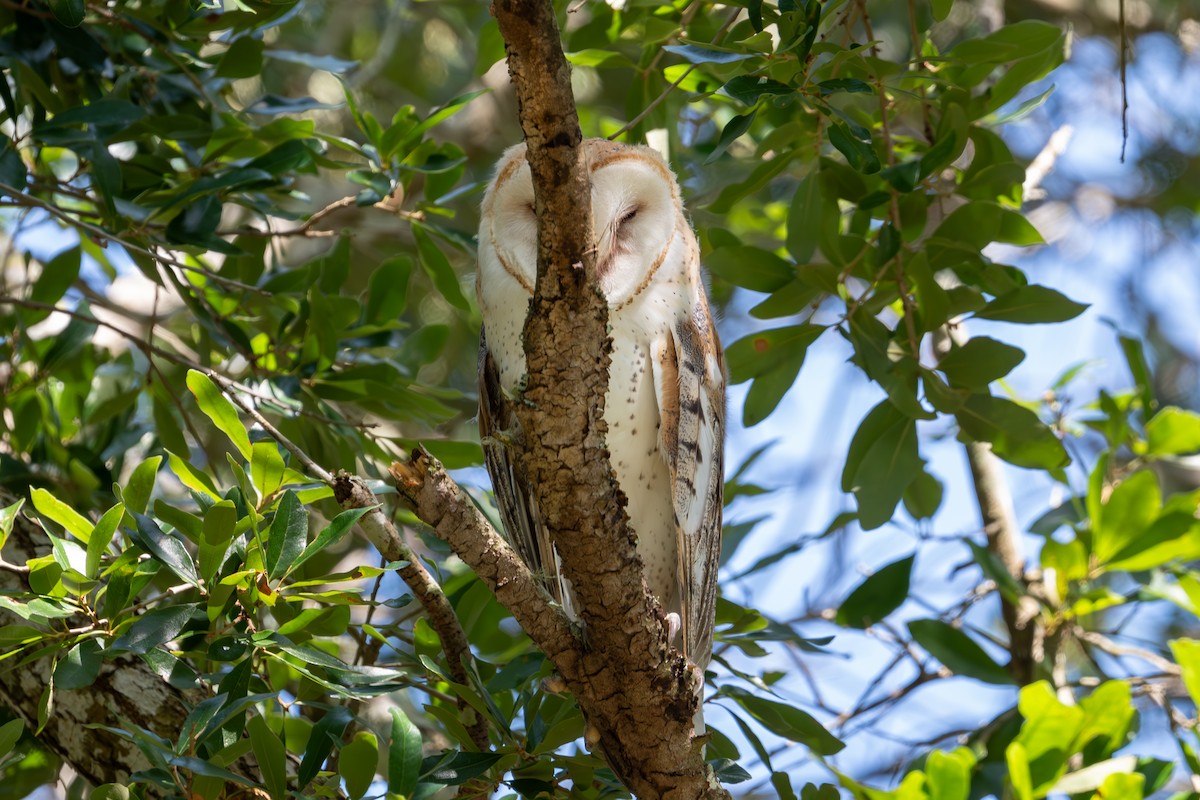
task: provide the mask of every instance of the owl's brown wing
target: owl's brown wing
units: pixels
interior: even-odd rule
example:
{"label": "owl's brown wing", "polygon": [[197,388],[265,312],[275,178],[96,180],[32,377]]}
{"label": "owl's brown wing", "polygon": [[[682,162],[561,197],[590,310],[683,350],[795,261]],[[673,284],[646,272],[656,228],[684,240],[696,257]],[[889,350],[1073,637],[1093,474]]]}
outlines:
{"label": "owl's brown wing", "polygon": [[492,482],[494,495],[503,525],[505,537],[513,546],[532,572],[542,578],[549,592],[558,602],[563,603],[566,593],[551,539],[540,519],[536,502],[524,473],[511,457],[507,442],[519,436],[519,425],[509,400],[504,396],[497,367],[487,347],[485,331],[481,329],[478,359],[479,411],[479,427],[486,467]]}
{"label": "owl's brown wing", "polygon": [[707,304],[701,299],[690,317],[681,319],[659,355],[658,396],[660,405],[662,446],[671,473],[672,499],[678,542],[678,576],[682,606],[683,650],[692,662],[703,670],[711,659],[723,508],[723,449],[725,420],[724,367],[720,345]]}

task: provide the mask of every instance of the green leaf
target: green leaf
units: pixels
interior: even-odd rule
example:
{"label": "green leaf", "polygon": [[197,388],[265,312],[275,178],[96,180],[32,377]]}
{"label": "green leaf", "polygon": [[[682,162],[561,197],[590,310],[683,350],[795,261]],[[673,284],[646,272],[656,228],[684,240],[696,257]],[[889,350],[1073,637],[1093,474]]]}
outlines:
{"label": "green leaf", "polygon": [[35,736],[41,734],[54,710],[54,701],[55,697],[53,681],[48,681],[39,698],[37,726],[34,732]]}
{"label": "green leaf", "polygon": [[719,64],[728,64],[757,57],[757,54],[737,52],[693,44],[685,44],[681,45],[665,45],[661,49],[684,58],[692,64],[714,63]]}
{"label": "green leaf", "polygon": [[954,0],[931,0],[933,15],[934,20],[940,22],[946,19],[952,8]]}
{"label": "green leaf", "polygon": [[2,549],[11,533],[15,521],[24,503],[24,499],[20,498],[8,506],[0,509],[0,549]]}
{"label": "green leaf", "polygon": [[1088,306],[1071,300],[1055,290],[1039,285],[1028,285],[1013,290],[996,298],[974,314],[979,318],[1025,324],[1053,323],[1070,320],[1082,313]]}
{"label": "green leaf", "polygon": [[176,638],[199,608],[199,604],[184,604],[151,610],[135,620],[128,630],[112,642],[111,650],[126,650],[136,654],[144,654],[151,650]]}
{"label": "green leaf", "polygon": [[1143,539],[1147,530],[1158,516],[1162,505],[1162,495],[1155,474],[1149,470],[1142,470],[1132,474],[1115,486],[1101,510],[1100,518],[1092,520],[1093,534],[1092,551],[1099,562],[1104,563],[1118,555],[1130,545]]}
{"label": "green leaf", "polygon": [[791,741],[802,743],[816,754],[825,756],[832,755],[842,750],[845,745],[825,729],[815,718],[796,707],[759,697],[741,689],[727,685],[722,687],[718,694],[733,699],[752,717],[773,733]]}
{"label": "green leaf", "polygon": [[569,63],[576,66],[596,68],[631,68],[635,66],[625,55],[615,50],[590,48],[564,54]]}
{"label": "green leaf", "polygon": [[705,264],[711,273],[737,286],[759,292],[774,292],[791,282],[795,272],[793,265],[773,253],[756,247],[740,245],[716,248],[705,259]]}
{"label": "green leaf", "polygon": [[149,500],[154,488],[158,471],[162,461],[162,456],[154,456],[145,460],[136,467],[121,492],[121,499],[125,508],[132,512],[145,513]]}
{"label": "green leaf", "polygon": [[450,305],[463,311],[469,311],[471,305],[463,294],[456,275],[447,257],[421,226],[415,225],[411,229],[418,249],[419,260],[423,268],[433,281],[438,290]]}
{"label": "green leaf", "polygon": [[908,622],[908,628],[914,640],[954,673],[992,684],[1009,684],[1013,682],[1007,670],[998,664],[973,640],[963,631],[938,619],[924,619]]}
{"label": "green leaf", "polygon": [[1020,349],[988,337],[972,337],[961,346],[955,348],[938,362],[938,367],[953,385],[984,391],[991,382],[1003,378],[1025,358],[1025,353]]}
{"label": "green leaf", "polygon": [[1174,407],[1163,407],[1146,423],[1146,431],[1149,455],[1178,455],[1191,454],[1200,451],[1200,415],[1195,412]]}
{"label": "green leaf", "polygon": [[788,210],[786,243],[788,251],[798,264],[805,264],[811,261],[818,243],[823,220],[822,213],[824,206],[821,194],[821,185],[816,172],[811,172],[800,181]]}
{"label": "green leaf", "polygon": [[743,104],[749,106],[754,105],[762,95],[783,96],[793,94],[797,91],[791,86],[769,78],[751,75],[739,75],[726,82],[721,90]]}
{"label": "green leaf", "polygon": [[1085,716],[1077,737],[1076,750],[1095,743],[1101,755],[1107,756],[1124,745],[1134,719],[1136,712],[1131,700],[1131,691],[1128,683],[1120,680],[1109,680],[1099,686],[1080,701],[1079,706],[1084,712]]}
{"label": "green leaf", "polygon": [[247,722],[246,728],[266,786],[273,800],[282,800],[287,797],[287,774],[286,751],[282,742],[270,729],[262,716],[255,714]]}
{"label": "green leaf", "polygon": [[278,446],[274,441],[264,440],[252,443],[252,452],[250,461],[252,482],[262,498],[267,498],[274,494],[281,486],[286,467]]}
{"label": "green leaf", "polygon": [[261,74],[264,45],[263,41],[251,35],[244,35],[234,40],[218,62],[215,74],[219,77],[234,78],[251,78]]}
{"label": "green leaf", "polygon": [[86,639],[72,647],[56,665],[53,675],[53,680],[57,689],[64,690],[73,690],[86,688],[94,682],[99,673],[103,660],[101,656],[102,646],[96,639]]}
{"label": "green leaf", "polygon": [[1071,745],[1080,729],[1085,715],[1079,707],[1065,705],[1058,700],[1053,688],[1045,681],[1040,681],[1020,689],[1018,708],[1024,719],[1017,741],[1023,748],[1028,762],[1029,779],[1035,795],[1040,796],[1065,772],[1072,749]]}
{"label": "green leaf", "polygon": [[836,622],[848,627],[863,629],[881,621],[900,606],[908,597],[912,569],[916,555],[886,565],[860,583],[842,603],[836,615]]}
{"label": "green leaf", "polygon": [[1143,800],[1145,776],[1139,773],[1128,773],[1115,771],[1106,776],[1095,796],[1109,800]]}
{"label": "green leaf", "polygon": [[3,761],[6,756],[11,753],[19,740],[24,730],[24,725],[21,719],[17,718],[8,721],[0,725],[0,761]]}
{"label": "green leaf", "polygon": [[44,489],[34,488],[30,493],[30,498],[35,509],[41,514],[57,523],[86,545],[89,541],[93,527],[92,523],[72,508],[56,498]]}
{"label": "green leaf", "polygon": [[204,513],[198,556],[200,573],[206,582],[211,582],[221,567],[230,542],[236,533],[237,509],[232,501],[224,500],[213,505]]}
{"label": "green leaf", "polygon": [[1200,706],[1200,640],[1185,638],[1179,638],[1168,642],[1175,660],[1179,664],[1184,684],[1194,703]]}
{"label": "green leaf", "polygon": [[875,88],[870,84],[856,78],[837,78],[818,82],[817,87],[822,95],[828,95],[841,92],[852,93],[875,93]]}
{"label": "green leaf", "polygon": [[331,56],[298,51],[282,50],[274,50],[266,51],[265,55],[272,59],[300,65],[315,70],[321,70],[337,74],[346,72],[354,68],[358,65],[357,61],[343,59]]}
{"label": "green leaf", "polygon": [[43,270],[30,292],[30,300],[49,305],[57,304],[78,277],[81,264],[81,247],[70,247],[56,255],[43,265]]}
{"label": "green leaf", "polygon": [[414,131],[418,136],[443,121],[456,114],[474,99],[491,91],[490,89],[482,89],[468,92],[453,98],[430,112],[430,114],[417,125]]}
{"label": "green leaf", "polygon": [[183,544],[176,536],[164,533],[154,520],[142,514],[132,513],[136,523],[136,535],[131,531],[135,542],[187,583],[199,587],[199,578],[193,561]]}
{"label": "green leaf", "polygon": [[419,769],[422,782],[432,782],[447,785],[460,785],[483,774],[502,758],[502,753],[462,752],[448,751],[439,756],[430,756],[422,761]]}
{"label": "green leaf", "polygon": [[68,28],[75,28],[81,25],[85,16],[86,8],[84,0],[49,0],[49,4],[54,17],[59,23]]}
{"label": "green leaf", "polygon": [[383,324],[398,321],[406,305],[408,285],[413,266],[413,260],[408,255],[399,255],[383,261],[372,273],[369,282],[364,318],[366,322],[373,324]]}
{"label": "green leaf", "polygon": [[18,191],[23,191],[28,181],[28,170],[20,154],[9,139],[6,136],[0,151],[0,182]]}
{"label": "green leaf", "polygon": [[288,489],[280,501],[270,528],[265,559],[269,579],[274,580],[284,574],[307,545],[308,523],[307,513],[293,490]]}
{"label": "green leaf", "polygon": [[351,742],[341,748],[338,760],[338,772],[345,783],[347,794],[351,800],[358,800],[364,796],[373,781],[378,769],[379,754],[377,736],[367,731],[359,731]]}
{"label": "green leaf", "polygon": [[937,750],[931,751],[926,761],[925,769],[928,780],[928,800],[968,800],[970,787],[972,770],[976,763],[976,756],[965,746],[949,752]]}
{"label": "green leaf", "polygon": [[288,567],[285,574],[289,574],[323,550],[334,545],[348,533],[361,517],[373,509],[369,508],[356,508],[339,513],[315,538]]}
{"label": "green leaf", "polygon": [[347,708],[340,706],[334,706],[325,713],[312,729],[297,775],[297,785],[302,791],[315,778],[331,752],[335,744],[340,744],[343,733],[353,718]]}
{"label": "green leaf", "polygon": [[1005,752],[1005,757],[1008,770],[1008,777],[1016,800],[1034,800],[1032,782],[1030,771],[1029,759],[1024,746],[1021,742],[1015,741],[1010,743]]}
{"label": "green leaf", "polygon": [[940,507],[944,492],[944,487],[940,481],[922,468],[905,489],[902,498],[905,508],[914,519],[931,519]]}
{"label": "green leaf", "polygon": [[872,145],[856,137],[844,123],[837,122],[832,124],[828,128],[828,135],[831,143],[846,159],[848,165],[856,171],[865,174],[872,174],[880,171],[881,165],[878,157]]}
{"label": "green leaf", "polygon": [[954,211],[945,218],[931,236],[930,244],[944,245],[949,244],[959,248],[966,247],[977,251],[994,242],[1025,246],[1045,243],[1040,234],[1020,213],[991,201],[981,200],[972,200]]}
{"label": "green leaf", "polygon": [[1157,405],[1154,395],[1154,387],[1145,355],[1143,342],[1128,336],[1120,335],[1118,339],[1141,401],[1144,413],[1149,414]]}
{"label": "green leaf", "polygon": [[972,394],[955,414],[963,433],[975,440],[990,442],[996,455],[1017,466],[1035,469],[1056,469],[1067,465],[1070,459],[1060,440],[1033,412],[1009,400],[984,394]]}
{"label": "green leaf", "polygon": [[420,732],[403,711],[394,707],[390,711],[392,717],[391,736],[388,754],[388,792],[410,797],[417,784],[422,772],[421,746],[422,742]]}
{"label": "green leaf", "polygon": [[712,164],[740,137],[748,131],[757,114],[757,107],[745,115],[737,115],[730,119],[723,128],[717,143],[705,161],[705,165]]}
{"label": "green leaf", "polygon": [[873,408],[862,421],[849,446],[841,483],[843,491],[855,493],[860,523],[865,530],[872,530],[888,522],[907,488],[922,470],[923,463],[919,455],[915,420],[899,411],[889,402],[885,400]]}
{"label": "green leaf", "polygon": [[196,398],[199,407],[220,431],[226,434],[245,460],[249,461],[252,455],[251,444],[245,427],[242,423],[234,406],[223,394],[209,377],[196,370],[189,370],[186,379],[187,386]]}
{"label": "green leaf", "polygon": [[735,384],[754,379],[746,399],[743,411],[743,421],[748,427],[762,421],[775,409],[785,393],[791,388],[803,364],[808,348],[825,329],[821,326],[806,324],[768,330],[753,334],[735,342],[726,349],[726,357],[730,372],[730,383]]}

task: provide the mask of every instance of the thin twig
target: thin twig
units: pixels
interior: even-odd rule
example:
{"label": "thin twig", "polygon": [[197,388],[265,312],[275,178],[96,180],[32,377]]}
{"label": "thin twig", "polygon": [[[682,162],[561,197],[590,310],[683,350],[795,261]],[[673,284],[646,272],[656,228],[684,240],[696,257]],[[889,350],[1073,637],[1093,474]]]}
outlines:
{"label": "thin twig", "polygon": [[1128,37],[1125,0],[1119,0],[1119,51],[1120,62],[1119,66],[1121,93],[1121,114],[1122,142],[1120,154],[1120,163],[1125,163],[1126,146],[1128,142],[1128,110],[1129,106],[1127,92]]}
{"label": "thin twig", "polygon": [[213,282],[226,287],[268,296],[270,292],[260,288],[221,276],[210,270],[195,266],[129,241],[96,225],[86,222],[43,200],[0,181],[0,194],[10,196],[16,205],[29,208],[38,208],[71,225],[86,231],[99,239],[115,242],[124,248],[183,270],[202,275]]}
{"label": "thin twig", "polygon": [[[608,137],[611,141],[617,139],[639,124],[667,99],[667,98],[698,65],[692,63],[680,76],[677,80],[670,84],[636,116],[620,129]],[[736,8],[727,21],[718,31],[712,40],[710,44],[718,44],[724,37],[742,11],[740,8]],[[686,22],[681,20],[681,27],[685,26]]]}

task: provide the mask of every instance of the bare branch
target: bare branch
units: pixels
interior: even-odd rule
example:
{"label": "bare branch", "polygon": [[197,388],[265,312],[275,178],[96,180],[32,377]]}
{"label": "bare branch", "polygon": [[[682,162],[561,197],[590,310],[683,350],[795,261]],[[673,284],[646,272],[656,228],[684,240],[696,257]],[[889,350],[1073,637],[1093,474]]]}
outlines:
{"label": "bare branch", "polygon": [[[378,500],[363,479],[342,472],[329,481],[341,508],[371,508],[359,521],[360,527],[384,557],[390,561],[407,562],[397,570],[401,577],[425,610],[430,625],[438,635],[447,658],[450,675],[458,684],[470,685],[467,667],[472,658],[468,641],[454,610],[441,587],[417,557],[392,522],[378,507]],[[470,718],[465,721],[474,746],[485,751],[490,748],[486,720],[477,715],[460,699],[459,710]]]}

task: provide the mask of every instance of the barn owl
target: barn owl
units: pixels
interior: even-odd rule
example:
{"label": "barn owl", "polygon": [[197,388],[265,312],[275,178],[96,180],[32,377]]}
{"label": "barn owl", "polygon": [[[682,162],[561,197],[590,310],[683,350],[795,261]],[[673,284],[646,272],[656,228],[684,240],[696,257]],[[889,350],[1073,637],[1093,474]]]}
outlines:
{"label": "barn owl", "polygon": [[[684,213],[676,180],[657,151],[593,138],[581,144],[589,168],[596,253],[596,278],[608,304],[612,350],[605,413],[607,444],[615,476],[628,501],[627,510],[649,587],[668,615],[670,635],[701,675],[711,656],[723,498],[724,362],[701,277],[698,244]],[[476,289],[484,323],[480,351],[480,426],[489,471],[508,538],[534,572],[545,576],[551,592],[572,615],[571,587],[562,575],[547,531],[540,525],[534,502],[498,433],[512,427],[505,398],[518,395],[526,370],[522,332],[536,277],[537,240],[533,188],[523,144],[504,153],[483,199]]]}

